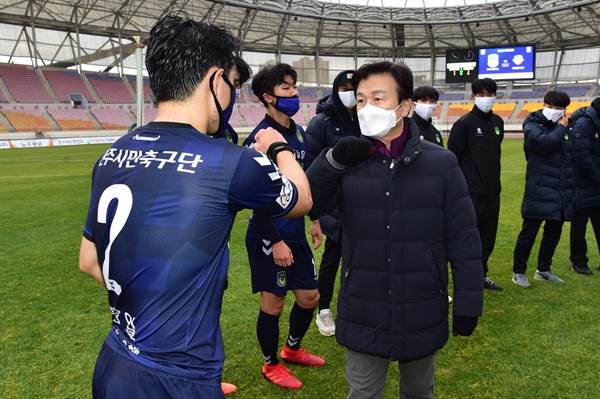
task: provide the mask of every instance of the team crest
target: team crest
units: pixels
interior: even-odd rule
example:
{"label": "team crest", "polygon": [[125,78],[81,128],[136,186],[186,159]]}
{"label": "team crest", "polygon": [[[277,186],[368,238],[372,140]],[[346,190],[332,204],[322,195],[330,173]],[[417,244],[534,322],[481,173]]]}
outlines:
{"label": "team crest", "polygon": [[277,274],[277,285],[280,287],[285,287],[286,285],[286,272],[284,271],[279,271]]}
{"label": "team crest", "polygon": [[301,142],[303,142],[303,138],[299,130],[296,131],[298,141]]}
{"label": "team crest", "polygon": [[500,135],[500,131],[499,127],[494,127],[494,130],[496,135]]}

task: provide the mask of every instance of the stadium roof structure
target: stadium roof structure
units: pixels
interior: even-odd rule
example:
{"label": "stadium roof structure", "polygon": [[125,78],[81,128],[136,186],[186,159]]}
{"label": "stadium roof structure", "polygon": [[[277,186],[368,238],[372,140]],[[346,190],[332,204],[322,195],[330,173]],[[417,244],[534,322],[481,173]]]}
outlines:
{"label": "stadium roof structure", "polygon": [[[20,56],[43,60],[45,65],[64,67],[103,60],[113,67],[134,52],[134,42],[144,40],[155,21],[169,12],[186,11],[196,19],[228,26],[243,44],[244,51],[321,56],[399,58],[440,56],[449,48],[469,48],[519,44],[535,44],[538,50],[559,50],[597,47],[600,41],[600,0],[335,0],[42,0],[0,0],[0,55],[8,58]],[[86,36],[103,37],[103,44],[86,43]]]}

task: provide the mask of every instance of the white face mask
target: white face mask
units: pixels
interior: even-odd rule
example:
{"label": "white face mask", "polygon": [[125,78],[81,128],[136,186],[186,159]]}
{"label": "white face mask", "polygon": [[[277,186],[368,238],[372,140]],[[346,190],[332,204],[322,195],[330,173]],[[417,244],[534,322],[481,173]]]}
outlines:
{"label": "white face mask", "polygon": [[365,136],[377,139],[384,137],[402,118],[401,116],[397,121],[395,111],[405,102],[403,101],[394,109],[388,110],[368,104],[357,112],[361,133]]}
{"label": "white face mask", "polygon": [[339,98],[343,105],[347,108],[353,108],[357,103],[354,91],[345,91],[341,92],[338,92]]}
{"label": "white face mask", "polygon": [[437,108],[437,104],[416,103],[416,106],[415,111],[421,118],[425,120],[429,120],[432,116]]}
{"label": "white face mask", "polygon": [[544,116],[546,117],[546,119],[550,120],[555,123],[563,116],[565,111],[564,110],[560,110],[552,109],[544,107],[542,111]]}
{"label": "white face mask", "polygon": [[493,107],[495,103],[495,97],[475,97],[475,104],[482,112],[487,113],[492,110]]}

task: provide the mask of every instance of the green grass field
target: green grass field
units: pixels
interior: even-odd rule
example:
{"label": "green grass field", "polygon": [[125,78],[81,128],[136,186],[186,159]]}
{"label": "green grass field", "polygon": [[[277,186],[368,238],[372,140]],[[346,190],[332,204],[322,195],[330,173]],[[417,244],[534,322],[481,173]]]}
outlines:
{"label": "green grass field", "polygon": [[[91,398],[91,379],[97,354],[111,326],[105,290],[91,278],[78,270],[78,251],[89,198],[90,176],[94,161],[108,148],[102,145],[1,150],[0,159],[0,398]],[[536,243],[528,272],[533,288],[525,290],[512,284],[512,253],[521,222],[520,205],[524,183],[524,159],[521,139],[507,139],[504,143],[502,208],[497,243],[490,264],[490,276],[506,290],[502,292],[485,292],[484,314],[472,337],[451,337],[448,344],[438,353],[436,375],[436,398],[600,398],[600,352],[596,346],[600,341],[600,271],[588,278],[569,271],[568,248],[568,223],[556,253],[553,271],[567,282],[562,286],[533,280],[537,250]],[[231,259],[229,288],[225,293],[222,322],[226,354],[224,380],[236,384],[239,390],[229,398],[344,398],[347,393],[344,371],[344,351],[333,338],[321,336],[313,322],[302,345],[327,360],[325,368],[310,369],[292,365],[291,370],[305,383],[301,391],[287,391],[267,382],[261,375],[262,358],[255,334],[255,325],[259,307],[259,295],[252,295],[244,239],[249,212],[239,214],[231,236]],[[391,365],[384,398],[398,398],[398,369]],[[600,258],[589,227],[588,238],[591,267],[598,265]],[[292,303],[289,298],[281,324],[281,345],[287,333],[287,316]],[[314,255],[320,261],[321,250]]]}

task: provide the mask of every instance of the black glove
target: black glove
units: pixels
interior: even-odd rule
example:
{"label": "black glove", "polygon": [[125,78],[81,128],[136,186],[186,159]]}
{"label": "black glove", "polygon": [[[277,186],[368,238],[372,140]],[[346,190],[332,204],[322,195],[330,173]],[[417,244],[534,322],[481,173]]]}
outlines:
{"label": "black glove", "polygon": [[332,149],[327,153],[326,158],[334,169],[342,169],[356,165],[368,159],[377,151],[370,141],[354,136],[341,138]]}
{"label": "black glove", "polygon": [[453,316],[453,324],[452,328],[454,336],[470,336],[476,328],[478,321],[478,317]]}

